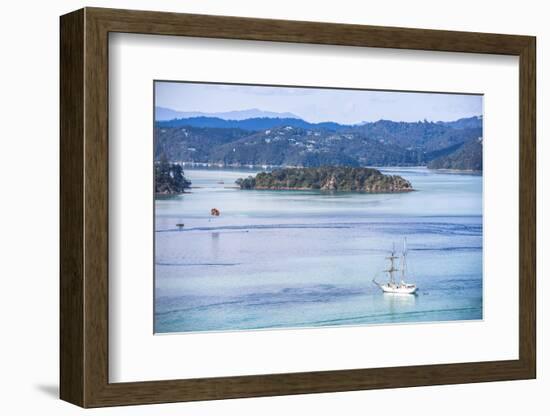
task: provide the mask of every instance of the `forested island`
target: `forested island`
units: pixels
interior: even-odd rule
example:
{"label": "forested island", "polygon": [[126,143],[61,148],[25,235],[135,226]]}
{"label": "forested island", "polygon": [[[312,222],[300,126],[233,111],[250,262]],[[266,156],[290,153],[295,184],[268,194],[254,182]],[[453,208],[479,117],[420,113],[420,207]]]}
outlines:
{"label": "forested island", "polygon": [[242,190],[309,190],[382,193],[399,192],[407,192],[413,190],[412,184],[400,176],[383,174],[379,170],[371,168],[355,167],[322,166],[322,167],[276,169],[271,172],[259,172],[255,177],[241,178],[235,182]]}
{"label": "forested island", "polygon": [[184,172],[182,166],[178,164],[168,162],[167,158],[164,156],[157,162],[155,162],[154,169],[155,194],[166,195],[172,195],[184,193],[186,189],[191,188],[191,182],[185,178]]}

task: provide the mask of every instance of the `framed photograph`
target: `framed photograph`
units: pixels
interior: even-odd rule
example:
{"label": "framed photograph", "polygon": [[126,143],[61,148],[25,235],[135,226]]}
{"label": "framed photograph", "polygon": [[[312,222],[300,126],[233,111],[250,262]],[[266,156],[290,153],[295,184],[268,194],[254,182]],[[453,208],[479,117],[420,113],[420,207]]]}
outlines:
{"label": "framed photograph", "polygon": [[92,407],[526,379],[536,378],[535,171],[535,37],[91,8],[61,16],[61,352],[61,399],[85,407]]}

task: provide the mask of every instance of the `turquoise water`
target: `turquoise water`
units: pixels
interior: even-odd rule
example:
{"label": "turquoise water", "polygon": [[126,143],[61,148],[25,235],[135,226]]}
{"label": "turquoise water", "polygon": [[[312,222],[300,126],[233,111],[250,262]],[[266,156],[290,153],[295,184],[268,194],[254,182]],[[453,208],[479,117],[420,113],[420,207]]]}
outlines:
{"label": "turquoise water", "polygon": [[[235,179],[255,173],[249,170],[186,170],[186,175],[193,183],[192,192],[181,196],[160,198],[155,201],[155,332],[216,331],[462,320],[482,319],[482,177],[478,175],[433,172],[423,168],[387,168],[384,173],[398,174],[411,181],[417,192],[394,194],[328,193],[301,191],[243,191],[233,188]],[[384,280],[385,257],[394,243],[399,246],[407,238],[410,279],[420,288],[416,296],[383,294],[372,282],[373,277]],[[216,207],[222,212],[220,217],[210,217],[210,209]],[[178,223],[186,224],[181,231],[175,227]]]}

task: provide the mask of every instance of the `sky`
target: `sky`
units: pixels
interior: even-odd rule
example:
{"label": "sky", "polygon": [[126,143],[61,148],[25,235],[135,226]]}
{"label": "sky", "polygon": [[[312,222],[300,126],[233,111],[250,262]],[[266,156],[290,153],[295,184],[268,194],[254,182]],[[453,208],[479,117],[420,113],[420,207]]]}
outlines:
{"label": "sky", "polygon": [[407,122],[423,120],[434,121],[452,121],[460,118],[482,115],[482,95],[383,91],[259,86],[173,82],[157,82],[155,84],[155,106],[186,112],[193,111],[211,113],[253,109],[276,112],[290,112],[309,122],[332,121],[343,124],[354,124],[366,121],[376,121],[381,119]]}

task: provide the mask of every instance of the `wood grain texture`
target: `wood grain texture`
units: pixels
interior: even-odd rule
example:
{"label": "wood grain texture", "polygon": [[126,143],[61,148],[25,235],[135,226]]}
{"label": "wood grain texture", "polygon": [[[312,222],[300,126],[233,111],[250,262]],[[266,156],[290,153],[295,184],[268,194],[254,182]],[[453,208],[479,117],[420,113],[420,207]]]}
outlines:
{"label": "wood grain texture", "polygon": [[520,161],[520,171],[519,192],[520,200],[519,215],[520,247],[519,270],[519,295],[520,315],[519,319],[520,359],[528,369],[532,378],[536,378],[536,41],[533,37],[520,54],[520,101],[519,105],[520,123],[520,141],[519,145]]}
{"label": "wood grain texture", "polygon": [[[61,398],[84,407],[90,407],[328,392],[521,379],[534,378],[536,373],[535,290],[536,201],[535,186],[535,38],[523,36],[287,21],[108,9],[87,8],[61,17]],[[317,372],[126,383],[109,383],[108,378],[108,94],[108,32],[116,32],[286,42],[458,52],[515,55],[520,57],[520,262],[519,279],[520,291],[520,339],[518,360]]]}
{"label": "wood grain texture", "polygon": [[75,404],[84,405],[83,379],[85,372],[83,357],[84,341],[84,318],[83,309],[84,299],[83,276],[84,234],[83,223],[84,213],[83,208],[84,186],[83,182],[84,160],[83,156],[84,120],[83,108],[84,102],[84,80],[83,76],[84,62],[84,11],[78,11],[61,19],[60,26],[60,161],[60,397]]}
{"label": "wood grain texture", "polygon": [[85,243],[84,270],[85,275],[84,286],[86,296],[84,305],[85,317],[84,325],[86,337],[84,358],[86,365],[84,393],[86,406],[96,402],[108,380],[108,219],[108,73],[108,32],[102,29],[98,20],[93,18],[89,13],[85,11],[85,46],[84,57],[87,64],[84,69],[85,89],[84,99],[85,103],[84,153],[85,165],[84,181],[85,189],[84,203],[85,217],[84,221]]}
{"label": "wood grain texture", "polygon": [[86,8],[87,14],[92,15],[94,20],[100,21],[105,29],[112,32],[136,33],[214,38],[239,39],[352,46],[445,51],[496,54],[505,54],[518,55],[529,42],[530,37],[525,36],[419,29],[311,22],[203,15],[93,8]]}

